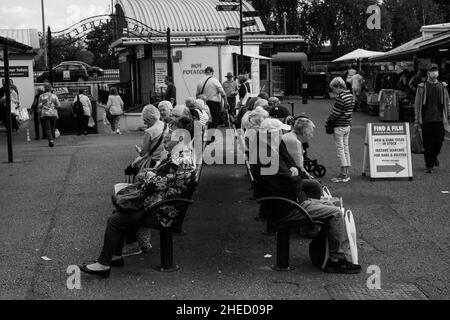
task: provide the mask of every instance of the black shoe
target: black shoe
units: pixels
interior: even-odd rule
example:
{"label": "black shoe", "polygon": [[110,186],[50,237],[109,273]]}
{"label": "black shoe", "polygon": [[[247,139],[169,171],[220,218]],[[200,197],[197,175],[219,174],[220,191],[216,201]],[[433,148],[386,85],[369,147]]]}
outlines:
{"label": "black shoe", "polygon": [[77,136],[81,136],[83,134],[81,133],[77,133]]}
{"label": "black shoe", "polygon": [[438,159],[436,157],[435,163],[434,161],[434,166],[437,167],[439,167],[439,163],[440,164]]}
{"label": "black shoe", "polygon": [[84,264],[79,266],[80,270],[88,274],[99,276],[105,278],[109,277],[111,269],[103,270],[94,270],[88,269],[86,264]]}
{"label": "black shoe", "polygon": [[325,272],[330,273],[356,274],[360,273],[362,269],[360,265],[357,265],[352,263],[348,261],[344,258],[342,258],[337,261],[333,261],[329,258],[324,269]]}
{"label": "black shoe", "polygon": [[123,267],[124,265],[124,259],[122,258],[114,260],[111,261],[111,267]]}
{"label": "black shoe", "polygon": [[51,147],[54,147],[54,141],[52,140],[50,140],[48,144],[50,148]]}
{"label": "black shoe", "polygon": [[85,132],[82,134],[86,135],[89,133]]}

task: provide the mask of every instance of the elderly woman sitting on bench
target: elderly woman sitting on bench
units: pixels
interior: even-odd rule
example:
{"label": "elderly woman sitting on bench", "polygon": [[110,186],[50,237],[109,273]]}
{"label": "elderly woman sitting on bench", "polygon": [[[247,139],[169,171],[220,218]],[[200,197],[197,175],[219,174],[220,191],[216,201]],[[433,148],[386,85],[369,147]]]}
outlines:
{"label": "elderly woman sitting on bench", "polygon": [[[96,263],[80,265],[80,269],[85,273],[105,277],[109,276],[111,267],[124,265],[122,254],[124,239],[128,234],[134,235],[142,222],[147,209],[160,201],[179,197],[186,191],[191,180],[195,173],[195,165],[192,158],[190,143],[193,136],[193,122],[191,118],[181,117],[170,122],[169,129],[164,135],[163,143],[165,150],[170,153],[159,165],[152,170],[147,172],[144,177],[131,186],[139,195],[133,203],[133,209],[124,208],[117,199],[113,201],[116,207],[112,215],[108,220],[104,237],[103,249]],[[173,221],[173,207],[168,205],[161,208],[155,214],[151,213],[150,217],[154,223],[169,227]]]}

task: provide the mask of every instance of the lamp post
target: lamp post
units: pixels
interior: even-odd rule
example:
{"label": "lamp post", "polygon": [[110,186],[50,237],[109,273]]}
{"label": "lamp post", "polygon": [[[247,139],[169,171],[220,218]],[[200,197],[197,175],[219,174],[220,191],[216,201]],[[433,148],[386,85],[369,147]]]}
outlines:
{"label": "lamp post", "polygon": [[41,5],[42,23],[42,31],[44,50],[44,61],[46,67],[47,65],[47,50],[46,39],[45,22],[44,5],[44,0],[41,0]]}

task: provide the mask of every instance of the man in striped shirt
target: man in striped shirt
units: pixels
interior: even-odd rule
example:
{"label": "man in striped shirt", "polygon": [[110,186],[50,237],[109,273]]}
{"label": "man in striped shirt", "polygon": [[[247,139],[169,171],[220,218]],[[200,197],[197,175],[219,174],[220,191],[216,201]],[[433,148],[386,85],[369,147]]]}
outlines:
{"label": "man in striped shirt", "polygon": [[355,100],[353,95],[347,88],[345,81],[340,77],[336,77],[330,82],[330,87],[337,96],[334,106],[327,120],[327,123],[332,125],[334,129],[334,133],[333,134],[337,151],[337,155],[341,167],[341,171],[339,175],[331,180],[333,182],[347,182],[351,180],[348,174],[349,167],[351,166],[351,161],[348,142],[351,126],[352,114],[355,104]]}

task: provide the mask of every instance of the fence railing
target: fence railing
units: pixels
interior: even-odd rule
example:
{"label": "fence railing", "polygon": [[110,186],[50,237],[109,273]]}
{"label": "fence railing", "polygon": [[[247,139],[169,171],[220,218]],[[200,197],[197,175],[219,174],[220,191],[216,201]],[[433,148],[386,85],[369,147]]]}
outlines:
{"label": "fence railing", "polygon": [[[120,81],[120,74],[119,69],[108,69],[104,70],[104,74],[102,76],[92,77],[89,78],[89,81]],[[46,71],[34,71],[34,81],[37,82],[37,78],[45,72]]]}

